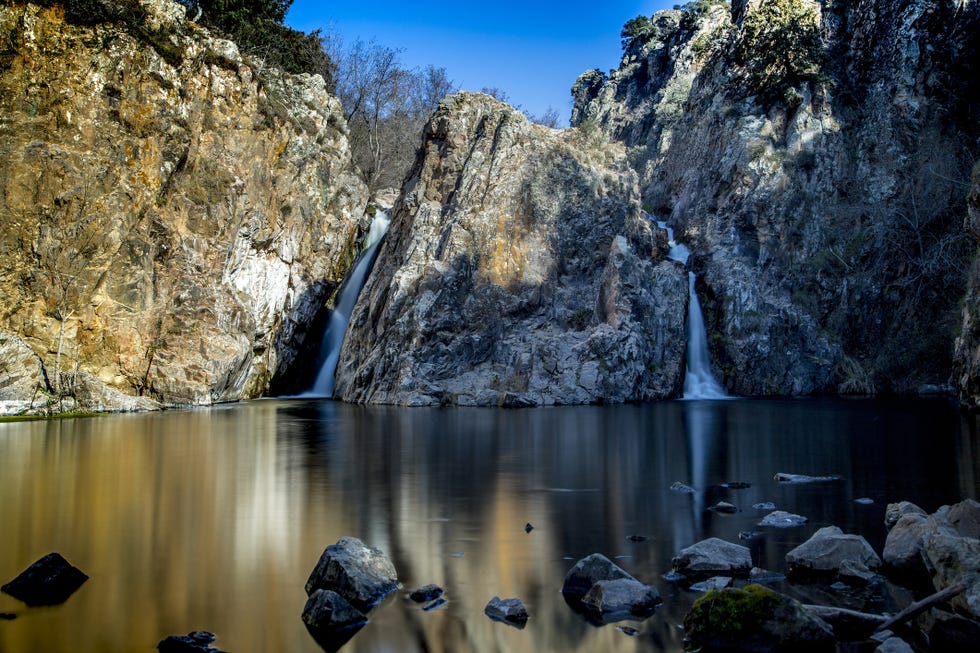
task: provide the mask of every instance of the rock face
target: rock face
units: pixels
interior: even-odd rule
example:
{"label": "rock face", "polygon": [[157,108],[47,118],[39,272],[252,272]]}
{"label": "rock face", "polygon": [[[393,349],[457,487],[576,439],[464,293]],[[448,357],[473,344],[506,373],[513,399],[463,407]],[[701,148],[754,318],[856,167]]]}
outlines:
{"label": "rock face", "polygon": [[312,596],[319,589],[334,591],[360,611],[366,613],[389,594],[398,588],[397,573],[390,559],[380,550],[366,545],[357,538],[343,537],[335,544],[328,546],[324,551],[307,581],[305,588],[308,595]]}
{"label": "rock face", "polygon": [[962,402],[973,409],[980,409],[980,161],[973,169],[972,187],[969,197],[967,217],[964,226],[974,248],[973,266],[970,270],[967,294],[963,306],[961,333],[955,344],[954,358],[955,362],[954,377]]}
{"label": "rock face", "polygon": [[348,401],[413,405],[449,404],[518,406],[654,399],[673,396],[682,383],[687,285],[682,268],[665,258],[666,240],[641,213],[635,177],[620,146],[611,145],[595,130],[554,131],[529,123],[519,112],[483,94],[461,93],[445,99],[427,127],[421,154],[394,210],[391,228],[351,317],[336,376],[336,396]]}
{"label": "rock face", "polygon": [[140,0],[136,18],[92,25],[93,19],[68,16],[58,3],[0,5],[0,30],[10,35],[0,60],[0,293],[5,299],[0,332],[0,411],[145,408],[160,404],[205,404],[261,395],[294,360],[306,327],[331,295],[353,257],[366,192],[352,172],[344,118],[337,100],[328,94],[320,77],[286,75],[240,55],[234,43],[216,38],[184,18],[184,7],[167,0]]}
{"label": "rock face", "polygon": [[965,229],[966,197],[978,144],[976,61],[980,60],[980,4],[944,2],[774,0],[732,3],[732,13],[720,3],[689,3],[688,10],[659,12],[644,35],[631,41],[619,69],[609,76],[589,70],[574,85],[573,125],[600,129],[629,148],[630,160],[639,173],[644,203],[671,225],[693,252],[692,264],[702,283],[702,298],[715,368],[727,388],[740,395],[915,392],[923,383],[943,387],[954,373],[953,343],[958,334],[955,380],[965,401],[976,403],[980,336],[978,263],[974,263],[968,295],[964,275],[977,255],[977,183]]}
{"label": "rock face", "polygon": [[817,651],[831,651],[835,649],[832,628],[819,618],[807,612],[798,601],[757,585],[750,585],[743,589],[727,589],[711,591],[697,600],[683,622],[687,640],[685,648],[692,650],[716,650],[745,652],[768,651],[778,652]]}

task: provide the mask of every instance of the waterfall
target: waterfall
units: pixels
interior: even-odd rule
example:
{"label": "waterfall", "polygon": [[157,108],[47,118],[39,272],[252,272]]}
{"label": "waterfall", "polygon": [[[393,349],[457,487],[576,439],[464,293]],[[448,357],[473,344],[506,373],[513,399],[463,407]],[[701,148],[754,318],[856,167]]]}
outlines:
{"label": "waterfall", "polygon": [[334,390],[334,376],[347,326],[354,306],[373,264],[377,248],[390,223],[387,213],[378,211],[371,224],[363,245],[364,249],[345,282],[338,302],[330,316],[328,326],[324,334],[320,351],[324,360],[313,386],[304,396],[332,397]]}
{"label": "waterfall", "polygon": [[[689,299],[687,333],[688,340],[686,370],[683,391],[683,399],[722,399],[729,398],[724,389],[715,379],[711,371],[704,320],[699,301],[695,289],[695,274],[689,271]],[[686,265],[690,256],[690,250],[684,245],[677,243],[674,238],[674,231],[663,221],[659,221],[657,226],[667,231],[669,247],[668,258]]]}
{"label": "waterfall", "polygon": [[695,276],[694,272],[689,272],[689,298],[687,336],[688,340],[687,355],[687,362],[683,393],[683,399],[720,399],[728,397],[721,385],[716,381],[711,371],[704,320],[699,301],[695,289]]}

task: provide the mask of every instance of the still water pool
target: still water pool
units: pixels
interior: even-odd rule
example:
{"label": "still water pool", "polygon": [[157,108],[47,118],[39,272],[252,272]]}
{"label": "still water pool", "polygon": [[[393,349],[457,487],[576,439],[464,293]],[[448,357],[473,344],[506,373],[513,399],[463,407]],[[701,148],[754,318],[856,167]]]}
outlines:
{"label": "still water pool", "polygon": [[[226,652],[320,651],[299,618],[305,602],[304,583],[325,546],[351,534],[391,555],[404,588],[370,614],[370,623],[345,646],[343,651],[681,651],[683,635],[679,625],[696,594],[662,580],[676,551],[708,536],[738,541],[739,531],[760,531],[750,542],[754,565],[779,571],[786,551],[829,523],[863,535],[881,552],[885,503],[908,498],[928,510],[979,495],[978,424],[944,401],[807,399],[660,403],[643,405],[515,410],[358,407],[328,401],[270,400],[200,410],[0,424],[0,583],[7,582],[40,556],[56,550],[92,577],[65,605],[31,609],[0,594],[0,612],[17,614],[13,621],[0,621],[0,652],[152,651],[164,636],[209,629]],[[639,631],[632,637],[613,625],[590,626],[567,606],[559,593],[563,576],[576,558],[601,551],[663,594],[665,603],[651,619],[627,623]],[[532,617],[523,631],[487,619],[482,610],[492,596],[521,597]],[[765,513],[751,505],[768,501],[811,520],[801,528],[768,531],[755,525]],[[426,613],[403,596],[428,582],[446,588],[446,606]],[[776,472],[841,476],[837,482],[783,486],[772,479]],[[732,516],[705,510],[721,499],[741,509]],[[697,488],[694,496],[669,490],[676,480]],[[744,490],[719,487],[734,480],[751,484]],[[779,589],[800,593],[788,582]]]}

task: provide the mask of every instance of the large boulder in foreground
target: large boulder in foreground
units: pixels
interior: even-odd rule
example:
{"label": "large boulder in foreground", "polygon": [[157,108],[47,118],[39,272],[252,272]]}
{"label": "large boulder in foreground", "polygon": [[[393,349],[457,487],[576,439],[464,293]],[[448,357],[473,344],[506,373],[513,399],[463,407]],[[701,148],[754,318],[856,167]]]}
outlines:
{"label": "large boulder in foreground", "polygon": [[881,560],[864,538],[858,535],[846,534],[837,526],[829,526],[820,529],[813,534],[810,539],[787,553],[786,560],[791,572],[825,574],[838,573],[845,560],[860,563],[870,570],[878,569],[881,565]]}
{"label": "large boulder in foreground", "polygon": [[336,396],[346,401],[408,405],[460,404],[513,406],[635,401],[676,396],[683,378],[687,279],[682,267],[667,259],[666,237],[642,213],[635,178],[622,147],[610,143],[595,130],[552,130],[530,123],[520,112],[483,94],[461,93],[445,98],[427,126],[418,161],[393,212],[392,223],[373,270],[352,314],[337,369]]}
{"label": "large boulder in foreground", "polygon": [[343,537],[335,544],[328,546],[323,553],[305,585],[306,593],[311,596],[319,589],[328,590],[335,592],[360,611],[366,613],[389,594],[398,588],[397,573],[390,559],[378,549],[367,546],[356,537]]}
{"label": "large boulder in foreground", "polygon": [[922,555],[936,591],[960,584],[964,585],[965,590],[951,600],[953,605],[976,619],[980,619],[980,539],[972,535],[976,530],[976,518],[979,506],[976,501],[968,500],[950,507],[944,506],[928,518],[923,539]]}
{"label": "large boulder in foreground", "polygon": [[757,585],[750,585],[743,589],[712,590],[696,601],[684,620],[686,647],[691,649],[718,650],[733,652],[776,652],[793,653],[833,651],[835,646],[832,628],[822,620],[806,611],[798,601]]}
{"label": "large boulder in foreground", "polygon": [[0,587],[0,591],[16,598],[31,606],[57,605],[65,602],[88,578],[85,573],[73,566],[58,553],[54,552],[43,557],[31,565],[14,579]]}
{"label": "large boulder in foreground", "polygon": [[709,538],[681,550],[672,560],[672,569],[680,574],[699,576],[732,575],[747,575],[752,567],[751,552],[747,547],[722,540],[718,538]]}

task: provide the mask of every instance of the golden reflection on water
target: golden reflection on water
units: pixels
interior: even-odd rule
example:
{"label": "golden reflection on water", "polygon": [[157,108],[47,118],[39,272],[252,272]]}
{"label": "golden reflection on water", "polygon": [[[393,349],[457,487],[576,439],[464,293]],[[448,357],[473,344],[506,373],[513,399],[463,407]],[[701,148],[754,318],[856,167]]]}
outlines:
{"label": "golden reflection on water", "polygon": [[[258,401],[226,408],[0,424],[0,582],[7,582],[40,556],[56,550],[92,578],[61,607],[31,609],[0,593],[0,611],[17,613],[15,621],[0,622],[0,652],[151,651],[164,636],[205,629],[218,634],[217,646],[226,651],[320,651],[301,623],[305,580],[324,547],[349,534],[390,554],[406,591],[433,582],[446,588],[447,606],[427,613],[398,593],[370,615],[371,622],[344,647],[344,652],[417,651],[681,651],[681,631],[677,628],[694,596],[661,580],[675,551],[709,535],[733,541],[758,518],[749,508],[733,517],[705,513],[708,490],[692,498],[667,491],[673,481],[710,485],[733,480],[752,481],[753,487],[734,496],[742,507],[768,499],[812,517],[809,528],[764,539],[752,551],[758,564],[777,568],[787,548],[828,522],[852,529],[880,529],[880,511],[893,494],[922,492],[922,502],[976,497],[976,432],[943,448],[935,434],[928,445],[905,439],[902,457],[874,456],[883,441],[896,439],[896,422],[875,426],[878,413],[845,415],[838,404],[724,402],[713,409],[695,404],[518,411],[368,409],[325,402]],[[592,627],[569,609],[559,593],[563,576],[575,560],[598,550],[664,593],[665,605],[630,638],[612,626]],[[492,596],[521,597],[532,617],[524,631],[491,621],[482,612]],[[848,480],[831,488],[784,488],[771,481],[774,471],[841,474]],[[873,494],[875,509],[854,508],[853,497]],[[625,536],[636,533],[650,537],[643,544],[631,544]],[[897,424],[916,421],[899,415]]]}

